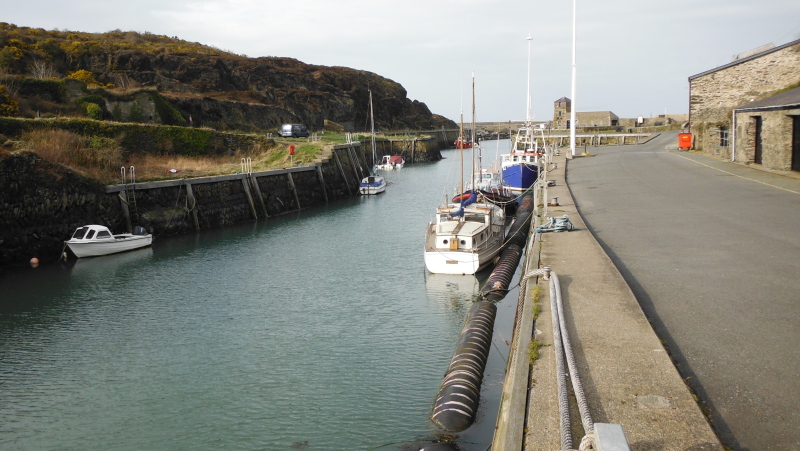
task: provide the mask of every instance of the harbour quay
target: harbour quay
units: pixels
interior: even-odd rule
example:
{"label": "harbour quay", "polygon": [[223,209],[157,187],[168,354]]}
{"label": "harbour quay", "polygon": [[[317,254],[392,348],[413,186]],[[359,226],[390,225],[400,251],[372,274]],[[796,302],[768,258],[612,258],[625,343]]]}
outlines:
{"label": "harbour quay", "polygon": [[[574,357],[574,370],[563,366],[559,377],[556,340],[553,327],[554,321],[550,284],[554,279],[530,269],[521,277],[528,282],[520,290],[520,303],[492,450],[564,450],[564,428],[571,439],[566,444],[575,450],[591,444],[597,449],[724,450],[722,445],[649,322],[625,280],[580,217],[566,181],[569,164],[567,150],[558,155],[554,155],[547,176],[546,190],[540,194],[536,220],[532,228],[540,227],[547,217],[568,217],[574,227],[572,231],[560,233],[535,233],[524,257],[528,269],[548,268],[557,275],[563,306],[562,314]],[[560,413],[559,382],[560,376],[566,380],[569,418]],[[580,406],[574,395],[575,388],[569,377],[579,378],[585,398]],[[531,342],[539,355],[531,362]]]}

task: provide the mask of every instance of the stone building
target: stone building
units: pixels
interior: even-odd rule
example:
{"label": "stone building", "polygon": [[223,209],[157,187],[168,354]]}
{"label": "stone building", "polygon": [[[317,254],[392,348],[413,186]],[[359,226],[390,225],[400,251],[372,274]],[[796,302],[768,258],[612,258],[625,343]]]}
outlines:
{"label": "stone building", "polygon": [[[778,98],[777,94],[800,85],[800,39],[780,46],[766,46],[734,57],[730,63],[689,77],[690,91],[689,130],[694,136],[694,147],[706,153],[739,162],[763,164],[767,168],[788,171],[791,165],[786,156],[792,149],[776,144],[785,141],[766,134],[791,135],[793,119],[787,118],[777,119],[778,111],[783,111],[783,116],[788,116],[787,109],[772,103],[783,103],[783,97]],[[750,109],[751,102],[757,109],[759,104],[767,114],[759,116]],[[751,147],[747,147],[745,137],[748,133],[752,136]],[[751,117],[761,117],[759,126]],[[755,148],[757,142],[761,142],[758,153]],[[733,122],[736,122],[736,130],[732,132]],[[732,137],[731,133],[741,135]],[[755,140],[757,134],[761,140]]]}
{"label": "stone building", "polygon": [[[619,125],[619,117],[610,111],[603,111],[599,112],[576,112],[576,120],[579,128],[588,127],[606,127]],[[563,97],[554,102],[554,106],[553,129],[570,129],[571,99]]]}
{"label": "stone building", "polygon": [[581,113],[579,111],[576,115],[576,120],[579,128],[594,127],[614,127],[619,125],[619,117],[611,111],[600,111],[598,112],[587,112]]}
{"label": "stone building", "polygon": [[554,102],[554,108],[553,129],[568,129],[569,125],[571,109],[571,100],[565,97],[562,97]]}
{"label": "stone building", "polygon": [[761,164],[771,169],[800,171],[800,86],[746,105],[733,111],[733,135],[729,141],[731,148],[731,160],[736,162]]}

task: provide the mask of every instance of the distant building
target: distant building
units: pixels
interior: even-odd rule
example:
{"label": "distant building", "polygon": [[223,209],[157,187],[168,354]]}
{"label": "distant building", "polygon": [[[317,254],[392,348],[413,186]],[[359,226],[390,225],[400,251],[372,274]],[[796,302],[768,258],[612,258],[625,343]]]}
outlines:
{"label": "distant building", "polygon": [[571,109],[571,100],[565,97],[562,97],[554,102],[554,108],[553,129],[568,129],[569,125]]}
{"label": "distant building", "polygon": [[[576,112],[576,119],[579,128],[590,127],[609,127],[619,125],[619,117],[610,111],[602,111],[598,112]],[[565,97],[562,97],[554,102],[554,106],[553,129],[570,129],[571,100]]]}
{"label": "distant building", "polygon": [[797,170],[800,158],[797,154],[798,124],[794,88],[800,86],[800,39],[780,46],[766,46],[735,56],[730,63],[689,77],[690,91],[689,130],[694,136],[695,148],[709,154],[746,164],[755,163],[776,170]]}

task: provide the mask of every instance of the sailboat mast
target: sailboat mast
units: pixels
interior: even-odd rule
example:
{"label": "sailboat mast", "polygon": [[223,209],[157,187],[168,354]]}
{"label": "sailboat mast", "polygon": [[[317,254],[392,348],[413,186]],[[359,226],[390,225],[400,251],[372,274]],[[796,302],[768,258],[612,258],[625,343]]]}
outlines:
{"label": "sailboat mast", "polygon": [[464,167],[463,162],[463,150],[464,146],[463,133],[463,109],[460,114],[460,127],[458,144],[460,159],[460,179],[459,194],[463,194],[464,191],[463,172]]}
{"label": "sailboat mast", "polygon": [[[475,175],[476,171],[475,158],[475,152],[477,147],[476,136],[476,120],[475,115],[476,111],[475,102],[475,82],[474,71],[472,77],[472,118],[471,131],[472,153],[472,180],[471,180],[473,191],[475,191],[477,187],[475,185]],[[482,168],[481,157],[479,152],[478,157],[478,168]]]}
{"label": "sailboat mast", "polygon": [[377,164],[376,149],[376,145],[374,125],[374,113],[373,109],[371,89],[369,91],[370,120],[371,122],[371,144],[373,155],[373,168]]}

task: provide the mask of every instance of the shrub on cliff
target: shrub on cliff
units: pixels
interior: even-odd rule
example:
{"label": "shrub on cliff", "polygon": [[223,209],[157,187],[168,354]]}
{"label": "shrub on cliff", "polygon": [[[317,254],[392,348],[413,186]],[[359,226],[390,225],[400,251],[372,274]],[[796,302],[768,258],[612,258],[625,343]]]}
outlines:
{"label": "shrub on cliff", "polygon": [[4,86],[0,85],[0,116],[16,116],[19,111],[19,107],[18,103],[6,94]]}

